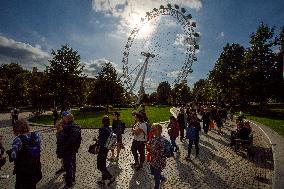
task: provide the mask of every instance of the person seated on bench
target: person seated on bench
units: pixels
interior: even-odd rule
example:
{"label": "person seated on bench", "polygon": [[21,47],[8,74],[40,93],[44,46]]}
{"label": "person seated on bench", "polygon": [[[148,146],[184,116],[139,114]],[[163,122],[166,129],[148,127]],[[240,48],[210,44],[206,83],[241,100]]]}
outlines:
{"label": "person seated on bench", "polygon": [[250,125],[248,121],[244,122],[244,124],[239,124],[239,126],[237,130],[236,131],[232,131],[231,134],[231,146],[235,145],[235,140],[238,139],[245,140],[249,140],[249,137],[251,133],[251,129]]}
{"label": "person seated on bench", "polygon": [[243,140],[249,140],[249,137],[251,133],[251,129],[250,125],[248,121],[246,121],[243,126],[243,128],[242,126],[238,133],[238,138],[242,139]]}

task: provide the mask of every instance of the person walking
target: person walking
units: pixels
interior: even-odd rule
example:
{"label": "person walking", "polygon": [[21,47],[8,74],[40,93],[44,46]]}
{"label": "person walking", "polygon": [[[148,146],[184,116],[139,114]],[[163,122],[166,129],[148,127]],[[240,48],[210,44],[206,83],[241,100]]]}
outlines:
{"label": "person walking", "polygon": [[18,119],[19,111],[20,110],[15,107],[12,111],[11,109],[11,114],[12,124],[13,126]]}
{"label": "person walking", "polygon": [[179,125],[180,133],[180,141],[183,142],[184,138],[184,131],[186,127],[185,116],[184,111],[185,110],[181,108],[180,111],[177,116],[177,121]]}
{"label": "person walking", "polygon": [[188,155],[186,156],[186,160],[190,160],[191,151],[193,143],[194,143],[196,152],[196,157],[198,157],[199,153],[199,132],[201,129],[200,124],[196,115],[194,115],[190,120],[189,125],[188,123],[187,134],[187,139],[189,140],[188,151]]}
{"label": "person walking", "polygon": [[117,153],[116,158],[114,154],[114,149],[111,150],[112,156],[111,155],[111,160],[113,160],[118,161],[119,157],[119,156],[121,149],[124,149],[124,146],[122,140],[122,134],[124,134],[125,127],[125,123],[123,123],[120,119],[120,113],[118,112],[114,112],[113,115],[112,130],[115,135],[116,133],[117,141],[117,146],[116,144]]}
{"label": "person walking", "polygon": [[112,132],[110,127],[110,120],[108,116],[104,116],[102,120],[102,124],[103,124],[102,128],[99,129],[99,134],[98,139],[99,149],[97,159],[97,167],[100,172],[101,170],[102,175],[102,179],[99,181],[96,182],[101,186],[105,185],[106,184],[105,181],[108,180],[109,180],[108,186],[109,186],[115,181],[115,177],[111,175],[106,166],[107,155],[109,151],[109,150],[106,146],[107,141],[110,136]]}
{"label": "person walking", "polygon": [[154,175],[155,184],[154,189],[160,189],[160,187],[161,181],[165,181],[167,179],[162,175],[162,171],[166,166],[166,157],[164,153],[165,148],[165,144],[162,137],[161,138],[162,130],[162,126],[159,124],[153,124],[152,127],[152,131],[154,136],[155,136],[151,141],[151,150],[152,158],[151,156],[150,166],[151,174]]}
{"label": "person walking", "polygon": [[220,111],[218,111],[215,119],[216,125],[218,129],[218,133],[221,133],[221,128],[222,130],[223,124],[222,115]]}
{"label": "person walking", "polygon": [[[61,115],[60,113],[62,119],[60,123],[56,124],[56,130],[57,130],[56,135],[57,141],[58,139],[62,134],[63,130],[63,129],[67,124],[67,119],[65,119],[63,118],[71,113],[67,111],[63,111],[62,113],[61,111]],[[57,156],[61,161],[61,167],[54,173],[57,175],[62,173],[65,172],[63,159],[62,158],[58,153]],[[56,152],[57,153],[59,149],[60,151],[61,146],[57,143],[57,147]]]}
{"label": "person walking", "polygon": [[178,152],[179,150],[179,148],[176,143],[176,138],[178,137],[180,128],[179,129],[179,125],[175,117],[173,116],[170,117],[170,122],[168,126],[168,133],[170,137],[170,139],[172,146],[176,149],[173,151]]}
{"label": "person walking", "polygon": [[[131,151],[133,155],[135,163],[134,164],[134,168],[137,170],[141,170],[139,169],[143,168],[143,164],[145,160],[145,144],[147,141],[147,126],[142,115],[139,113],[134,113],[134,118],[136,123],[134,125],[132,129],[132,133],[134,136],[133,143],[132,141]],[[139,152],[139,157],[138,155]]]}
{"label": "person walking", "polygon": [[64,112],[62,113],[64,124],[63,126],[62,124],[62,131],[59,132],[57,136],[57,149],[56,153],[59,158],[62,158],[63,162],[64,170],[66,171],[65,182],[65,186],[62,188],[69,188],[73,186],[75,182],[76,172],[76,154],[77,154],[80,147],[81,141],[82,140],[81,133],[81,129],[79,125],[74,122],[74,118],[72,114],[70,113]]}
{"label": "person walking", "polygon": [[10,160],[15,162],[15,167],[14,172],[16,175],[16,180],[15,189],[35,189],[37,183],[41,180],[42,176],[41,167],[40,157],[41,147],[41,141],[40,136],[38,132],[31,132],[28,124],[25,120],[21,119],[16,121],[13,127],[13,130],[15,137],[12,144],[12,149],[7,151]]}
{"label": "person walking", "polygon": [[52,111],[52,115],[54,126],[56,126],[57,121],[59,117],[59,115],[57,111],[57,108],[56,108]]}
{"label": "person walking", "polygon": [[205,106],[204,111],[202,117],[203,127],[204,133],[207,134],[209,129],[210,119],[210,112],[208,112],[208,110]]}

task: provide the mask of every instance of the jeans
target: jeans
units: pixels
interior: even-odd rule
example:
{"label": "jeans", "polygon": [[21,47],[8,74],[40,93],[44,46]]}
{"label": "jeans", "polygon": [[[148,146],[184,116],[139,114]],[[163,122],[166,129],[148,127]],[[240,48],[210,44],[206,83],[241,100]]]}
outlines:
{"label": "jeans", "polygon": [[176,144],[176,137],[170,137],[170,139],[172,146],[176,148],[177,150],[178,146]]}
{"label": "jeans", "polygon": [[65,179],[66,185],[71,186],[73,181],[75,181],[76,165],[76,153],[72,154],[71,154],[64,157],[63,158],[64,170],[65,168],[66,174]]}
{"label": "jeans", "polygon": [[[143,141],[139,141],[133,140],[133,142],[131,148],[132,153],[136,164],[138,164],[142,166],[145,160],[145,142]],[[138,160],[138,153],[136,152],[139,152],[140,158],[140,163]]]}
{"label": "jeans", "polygon": [[36,189],[36,183],[34,183],[27,180],[30,178],[27,178],[26,180],[25,175],[16,175],[16,180],[15,189]]}
{"label": "jeans", "polygon": [[210,122],[203,121],[203,129],[205,134],[207,134],[209,129],[209,124]]}
{"label": "jeans", "polygon": [[182,141],[184,138],[184,128],[182,127],[180,127],[180,140]]}
{"label": "jeans", "polygon": [[199,144],[199,138],[195,139],[197,140],[189,140],[188,151],[188,156],[190,156],[193,143],[194,143],[196,151],[196,156],[200,155],[199,154],[199,147],[198,142]]}
{"label": "jeans", "polygon": [[161,170],[154,168],[156,167],[150,166],[151,173],[154,177],[155,183],[154,189],[160,189],[160,183],[162,180],[166,180],[165,179],[164,175],[163,177],[161,173],[162,172]]}
{"label": "jeans", "polygon": [[109,150],[108,149],[104,147],[100,147],[97,158],[97,167],[100,172],[101,170],[102,176],[102,180],[108,180],[112,178],[112,176],[107,169],[106,164],[107,155]]}

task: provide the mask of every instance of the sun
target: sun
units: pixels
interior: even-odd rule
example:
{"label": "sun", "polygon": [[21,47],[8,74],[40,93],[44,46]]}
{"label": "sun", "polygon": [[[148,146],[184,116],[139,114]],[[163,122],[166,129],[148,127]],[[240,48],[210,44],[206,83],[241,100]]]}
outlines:
{"label": "sun", "polygon": [[137,14],[133,14],[131,17],[130,26],[129,24],[130,29],[134,29],[135,27],[139,27],[140,29],[137,36],[137,39],[146,39],[150,37],[156,30],[156,25],[152,22],[141,22],[141,15]]}

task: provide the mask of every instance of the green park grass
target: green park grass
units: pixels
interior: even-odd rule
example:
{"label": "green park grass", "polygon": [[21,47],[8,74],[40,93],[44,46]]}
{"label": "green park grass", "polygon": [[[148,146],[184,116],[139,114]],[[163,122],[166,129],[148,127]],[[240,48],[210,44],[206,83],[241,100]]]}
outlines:
{"label": "green park grass", "polygon": [[[75,118],[75,122],[79,124],[82,128],[100,128],[102,124],[101,123],[102,117],[107,113],[103,112],[87,112],[83,113],[78,110],[72,110],[72,114],[73,114]],[[169,120],[170,112],[170,107],[168,106],[146,106],[145,110],[148,117],[151,123],[160,122]],[[112,112],[116,111],[120,112],[121,116],[121,120],[126,123],[127,127],[131,127],[133,125],[134,121],[132,115],[133,108],[114,108],[113,110],[108,113],[108,114],[112,120]],[[40,116],[29,119],[29,121],[35,123],[40,124],[51,125],[53,124],[52,115],[50,114],[46,114]]]}
{"label": "green park grass", "polygon": [[267,126],[271,128],[271,129],[275,131],[283,137],[284,137],[284,104],[269,104],[262,107],[255,105],[256,106],[251,106],[248,108],[244,110],[244,112],[247,118]]}

